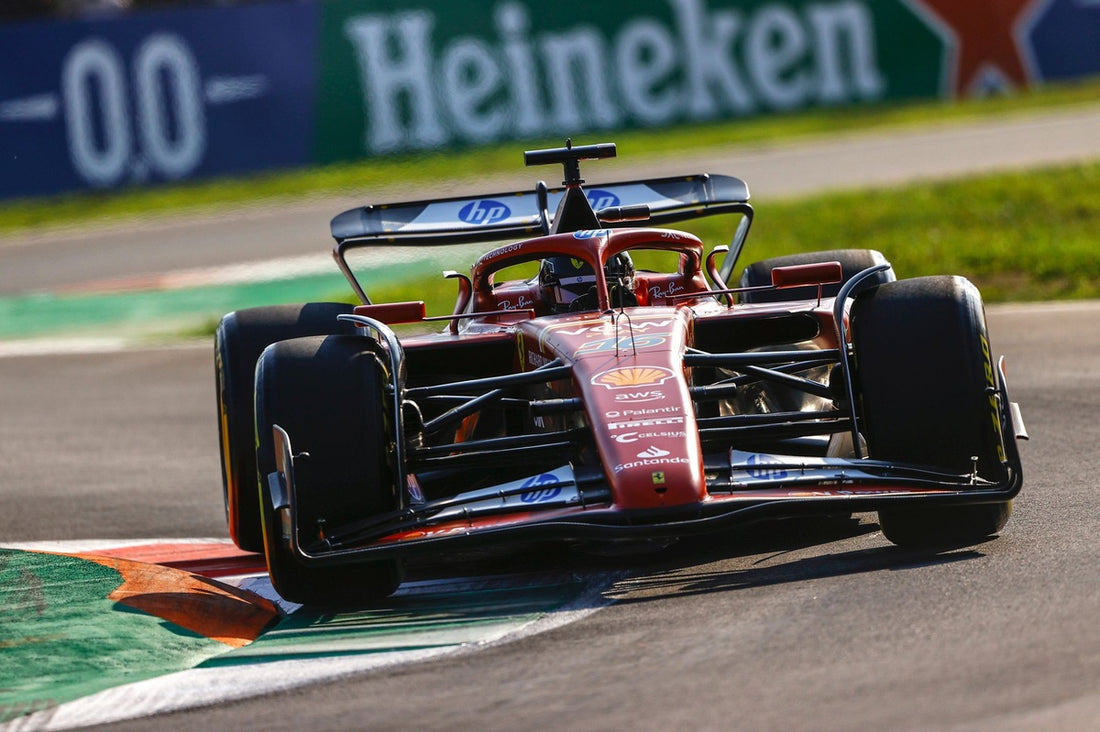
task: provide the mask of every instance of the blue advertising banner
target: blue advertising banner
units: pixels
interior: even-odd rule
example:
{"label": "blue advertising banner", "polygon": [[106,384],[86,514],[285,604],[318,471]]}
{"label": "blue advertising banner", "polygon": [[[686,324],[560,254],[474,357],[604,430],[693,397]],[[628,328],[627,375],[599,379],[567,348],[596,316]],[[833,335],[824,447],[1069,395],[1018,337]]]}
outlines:
{"label": "blue advertising banner", "polygon": [[1036,14],[1029,37],[1033,50],[1039,75],[1045,80],[1066,80],[1083,77],[1100,73],[1100,0],[1044,0],[1041,12]]}
{"label": "blue advertising banner", "polygon": [[89,20],[40,22],[0,26],[0,198],[47,194],[82,188],[111,188],[308,164],[311,160],[317,77],[318,6],[310,0],[233,7],[184,8]]}

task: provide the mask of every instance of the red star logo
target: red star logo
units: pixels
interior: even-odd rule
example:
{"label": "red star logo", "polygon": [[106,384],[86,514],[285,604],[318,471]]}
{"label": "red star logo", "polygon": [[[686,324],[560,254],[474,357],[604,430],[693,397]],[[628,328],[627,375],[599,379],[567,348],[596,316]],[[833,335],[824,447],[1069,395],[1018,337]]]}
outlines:
{"label": "red star logo", "polygon": [[1014,30],[1018,22],[1038,0],[985,0],[981,3],[970,0],[915,0],[956,37],[952,90],[957,97],[972,90],[983,74],[993,68],[1014,86],[1027,87],[1029,76],[1016,41]]}

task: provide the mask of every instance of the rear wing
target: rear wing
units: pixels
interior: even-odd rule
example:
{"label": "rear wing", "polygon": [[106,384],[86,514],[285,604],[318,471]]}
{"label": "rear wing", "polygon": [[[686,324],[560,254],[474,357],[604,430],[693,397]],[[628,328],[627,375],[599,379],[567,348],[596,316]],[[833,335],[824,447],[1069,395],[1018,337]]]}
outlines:
{"label": "rear wing", "polygon": [[[524,239],[550,233],[559,204],[566,193],[566,186],[550,189],[540,182],[534,191],[459,197],[412,202],[357,207],[337,215],[331,222],[331,232],[336,241],[334,255],[340,267],[364,302],[369,301],[347,264],[345,253],[348,249],[382,245],[412,246],[421,245],[439,245]],[[601,225],[611,227],[634,226],[657,226],[713,215],[739,213],[744,215],[735,233],[722,269],[728,275],[747,235],[752,216],[747,183],[736,177],[711,174],[685,176],[603,184],[584,189],[584,193]]]}
{"label": "rear wing", "polygon": [[[409,245],[433,245],[499,240],[544,234],[537,190],[358,207],[339,214],[331,222],[331,233],[337,242],[363,246],[382,243]],[[648,227],[710,215],[740,211],[749,198],[748,185],[740,179],[724,175],[702,174],[681,177],[603,184],[586,189],[587,198],[598,215],[607,208],[649,206]],[[565,190],[561,187],[547,190],[548,209],[554,212]]]}

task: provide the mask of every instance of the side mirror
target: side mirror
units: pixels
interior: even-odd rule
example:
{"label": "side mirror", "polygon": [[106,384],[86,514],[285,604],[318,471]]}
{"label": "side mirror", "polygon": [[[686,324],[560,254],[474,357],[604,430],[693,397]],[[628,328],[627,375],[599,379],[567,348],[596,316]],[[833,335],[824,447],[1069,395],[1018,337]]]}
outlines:
{"label": "side mirror", "polygon": [[841,262],[829,262],[773,268],[771,272],[772,286],[781,289],[812,285],[819,286],[841,282],[844,277]]}
{"label": "side mirror", "polygon": [[418,322],[424,319],[426,312],[425,301],[409,301],[405,302],[389,303],[356,306],[353,314],[364,316],[389,324]]}
{"label": "side mirror", "polygon": [[778,289],[782,289],[806,286],[817,286],[818,290],[817,300],[820,304],[822,293],[822,285],[843,282],[843,271],[841,263],[837,261],[829,262],[773,268],[771,272],[772,285]]}

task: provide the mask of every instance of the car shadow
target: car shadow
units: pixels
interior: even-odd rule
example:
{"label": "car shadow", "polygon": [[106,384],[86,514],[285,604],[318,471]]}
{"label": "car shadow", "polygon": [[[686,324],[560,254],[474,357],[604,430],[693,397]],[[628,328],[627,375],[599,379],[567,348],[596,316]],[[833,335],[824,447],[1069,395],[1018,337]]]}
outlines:
{"label": "car shadow", "polygon": [[[412,569],[411,576],[446,576],[455,573],[487,576],[525,572],[570,572],[580,575],[615,573],[621,578],[605,591],[602,602],[612,598],[617,603],[642,602],[669,596],[683,596],[748,589],[765,586],[886,570],[895,571],[960,562],[984,556],[975,542],[917,549],[896,547],[880,537],[875,546],[829,552],[829,545],[857,541],[880,531],[872,520],[846,517],[809,517],[760,522],[731,535],[688,538],[666,547],[599,545],[534,545],[502,553],[491,551],[453,556]],[[733,570],[715,569],[714,563],[756,557],[751,566]],[[819,546],[823,551],[807,558],[804,552]],[[789,561],[782,561],[785,555],[801,555]]]}
{"label": "car shadow", "polygon": [[[785,541],[781,536],[743,542],[736,541],[692,549],[678,557],[670,557],[661,563],[639,568],[631,577],[612,588],[608,595],[618,603],[646,602],[674,596],[680,597],[741,590],[827,578],[883,571],[899,571],[966,561],[986,556],[977,547],[984,542],[917,548],[901,548],[884,541],[874,546],[840,551],[828,551],[828,544],[877,533],[879,526],[873,523],[861,523],[850,531],[820,529],[800,534]],[[760,555],[749,567],[730,570],[714,567],[717,561]],[[826,550],[813,556],[801,556],[785,562],[782,557],[816,546]]]}

